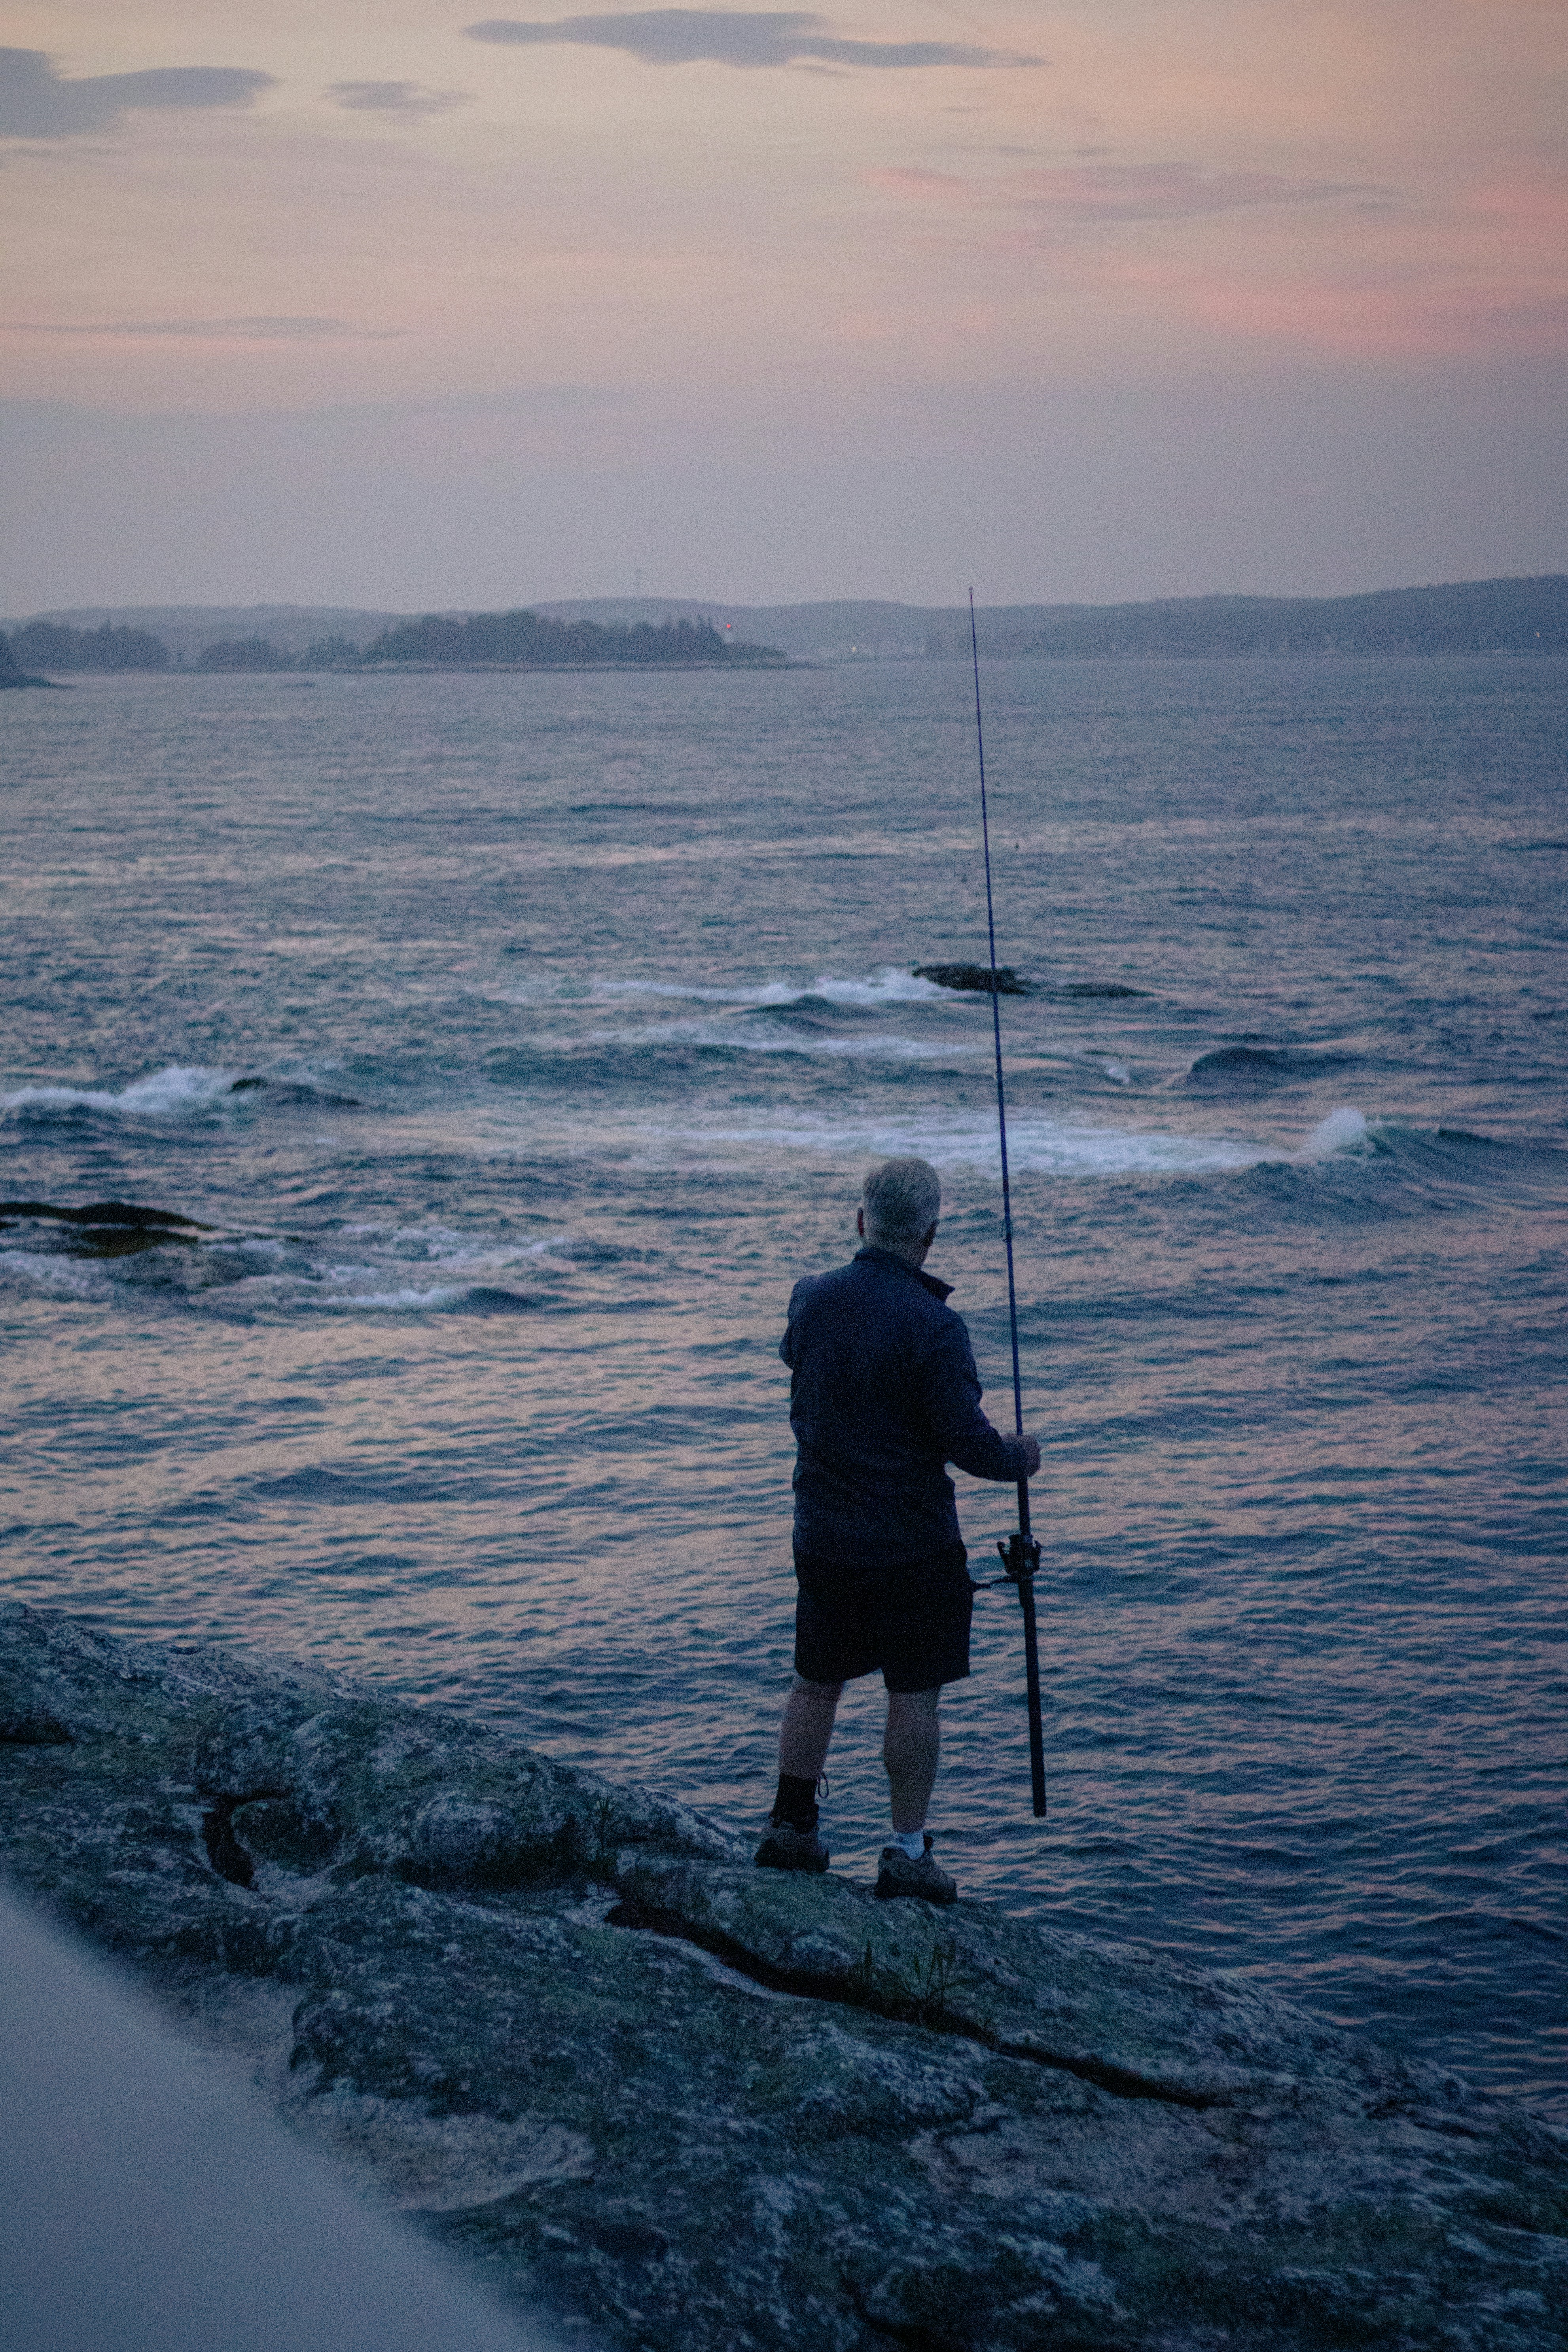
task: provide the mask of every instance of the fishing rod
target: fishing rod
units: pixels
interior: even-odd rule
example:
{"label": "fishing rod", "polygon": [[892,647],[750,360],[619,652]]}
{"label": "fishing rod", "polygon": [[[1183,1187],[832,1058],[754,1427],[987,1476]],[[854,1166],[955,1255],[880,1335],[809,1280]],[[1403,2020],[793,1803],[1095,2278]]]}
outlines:
{"label": "fishing rod", "polygon": [[[1016,1434],[1024,1435],[1016,1297],[1000,1020],[1000,982],[997,963],[977,635],[973,590],[970,587],[969,599],[994,1034],[994,1064],[1009,1314]],[[1032,1533],[1027,1477],[1017,1480],[1018,1528],[996,1542],[1005,1578],[1015,1585],[1020,1600],[1024,1629],[1033,1810],[1036,1818],[1045,1818],[1047,1808],[1037,1640],[1033,1583],[1040,1564],[1041,1546]]]}

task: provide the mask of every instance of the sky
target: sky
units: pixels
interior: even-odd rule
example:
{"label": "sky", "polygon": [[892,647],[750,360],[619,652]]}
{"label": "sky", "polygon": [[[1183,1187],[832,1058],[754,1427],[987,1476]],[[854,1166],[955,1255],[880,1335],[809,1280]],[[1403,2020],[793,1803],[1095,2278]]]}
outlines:
{"label": "sky", "polygon": [[0,37],[0,613],[96,604],[291,601],[415,610],[638,593],[766,603],[837,596],[1005,604],[1234,592],[1330,594],[1417,582],[1568,571],[1568,0],[835,0],[825,11],[682,8],[470,17],[476,0],[7,0]]}

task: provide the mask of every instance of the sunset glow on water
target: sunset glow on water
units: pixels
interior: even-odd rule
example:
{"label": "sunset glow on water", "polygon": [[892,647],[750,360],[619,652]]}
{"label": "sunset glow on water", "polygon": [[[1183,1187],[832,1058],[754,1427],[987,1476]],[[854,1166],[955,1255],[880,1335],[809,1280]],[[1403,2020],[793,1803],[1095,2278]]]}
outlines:
{"label": "sunset glow on water", "polygon": [[[132,1202],[197,1223],[129,1235],[14,1213],[0,1234],[8,1424],[6,1592],[117,1627],[322,1659],[750,1823],[766,1808],[790,1624],[788,1383],[775,1350],[792,1279],[849,1255],[858,1181],[870,1157],[920,1149],[947,1188],[933,1269],[956,1285],[994,1411],[1005,1412],[1006,1328],[985,1003],[913,977],[913,963],[984,956],[969,703],[956,664],[737,675],[86,679],[67,694],[5,698],[4,1195],[15,1202]],[[1005,1006],[1026,1414],[1047,1436],[1038,1487],[1050,1817],[1030,1818],[1016,1608],[996,1592],[977,1604],[974,1677],[951,1695],[934,1826],[966,1893],[1231,1968],[1563,2114],[1563,1224],[1568,1194],[1563,662],[1477,660],[994,665],[985,671],[1002,954],[1041,984]],[[837,1865],[865,1873],[883,1824],[875,1691],[847,1698],[826,1816]],[[1008,1497],[958,1481],[975,1574]]]}

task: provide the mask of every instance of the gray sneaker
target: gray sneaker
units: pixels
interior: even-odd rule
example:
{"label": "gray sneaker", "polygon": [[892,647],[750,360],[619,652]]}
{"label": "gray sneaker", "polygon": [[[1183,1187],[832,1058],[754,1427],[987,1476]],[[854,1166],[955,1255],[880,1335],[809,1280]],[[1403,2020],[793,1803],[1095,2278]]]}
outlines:
{"label": "gray sneaker", "polygon": [[952,1905],[957,1898],[956,1882],[941,1870],[932,1855],[933,1834],[924,1833],[924,1853],[918,1861],[911,1861],[900,1846],[894,1844],[881,1849],[879,1872],[873,1893],[879,1898],[916,1897],[939,1906]]}
{"label": "gray sneaker", "polygon": [[816,1828],[804,1832],[788,1824],[771,1822],[754,1855],[755,1865],[789,1871],[826,1872],[830,1858],[829,1851]]}

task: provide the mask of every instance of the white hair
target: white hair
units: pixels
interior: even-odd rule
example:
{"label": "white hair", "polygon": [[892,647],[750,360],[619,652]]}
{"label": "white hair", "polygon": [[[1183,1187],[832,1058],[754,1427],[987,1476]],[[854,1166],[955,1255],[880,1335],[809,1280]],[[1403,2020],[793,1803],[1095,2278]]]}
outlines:
{"label": "white hair", "polygon": [[941,1189],[937,1173],[929,1162],[918,1157],[902,1157],[887,1160],[868,1173],[862,1190],[867,1239],[872,1243],[894,1247],[921,1243],[940,1216]]}

